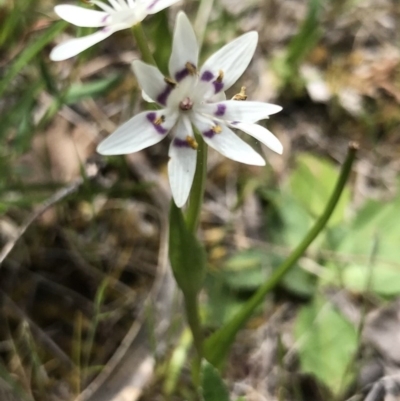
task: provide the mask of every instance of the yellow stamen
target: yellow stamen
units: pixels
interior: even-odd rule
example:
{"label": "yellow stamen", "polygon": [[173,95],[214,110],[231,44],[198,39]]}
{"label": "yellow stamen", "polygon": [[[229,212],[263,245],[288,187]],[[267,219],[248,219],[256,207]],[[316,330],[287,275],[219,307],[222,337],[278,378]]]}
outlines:
{"label": "yellow stamen", "polygon": [[222,82],[222,81],[224,77],[224,72],[221,70],[220,70],[218,75],[216,79],[217,82]]}
{"label": "yellow stamen", "polygon": [[186,138],[186,141],[191,148],[195,150],[198,148],[198,144],[194,138],[188,135]]}
{"label": "yellow stamen", "polygon": [[195,75],[197,74],[197,70],[196,66],[189,62],[188,61],[185,65],[186,68],[190,75]]}
{"label": "yellow stamen", "polygon": [[246,91],[246,87],[242,85],[240,93],[237,94],[233,96],[232,100],[245,101],[247,98]]}
{"label": "yellow stamen", "polygon": [[175,87],[177,84],[177,82],[176,82],[170,78],[166,77],[164,77],[164,81],[169,85],[173,87]]}
{"label": "yellow stamen", "polygon": [[166,116],[162,115],[161,116],[155,119],[154,122],[155,125],[161,125],[164,121],[165,123],[165,117]]}
{"label": "yellow stamen", "polygon": [[222,132],[222,130],[221,126],[217,125],[213,126],[211,129],[214,133],[218,134]]}

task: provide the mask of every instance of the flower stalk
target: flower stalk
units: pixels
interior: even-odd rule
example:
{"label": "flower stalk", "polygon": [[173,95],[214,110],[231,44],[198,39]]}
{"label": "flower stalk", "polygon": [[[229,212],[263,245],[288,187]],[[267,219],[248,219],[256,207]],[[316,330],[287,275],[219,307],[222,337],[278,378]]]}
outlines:
{"label": "flower stalk", "polygon": [[203,203],[205,186],[207,171],[207,154],[208,149],[206,144],[200,135],[196,135],[196,139],[198,143],[196,169],[194,181],[189,198],[189,204],[186,216],[186,221],[188,229],[195,234],[198,226],[201,211],[201,207]]}
{"label": "flower stalk", "polygon": [[325,227],[336,207],[351,172],[353,163],[357,153],[358,147],[358,143],[350,142],[347,157],[343,165],[335,188],[327,204],[323,213],[301,242],[287,259],[273,272],[271,276],[246,303],[237,314],[224,326],[207,339],[205,346],[205,355],[208,361],[216,367],[220,367],[224,360],[230,347],[233,342],[238,331],[244,326],[255,310],[263,301],[265,297],[282,279],[287,272],[291,269],[304,253],[308,247],[315,239]]}
{"label": "flower stalk", "polygon": [[139,22],[132,27],[132,32],[142,56],[143,61],[149,64],[156,66],[156,63],[152,53],[148,45],[148,41],[146,37],[141,23]]}

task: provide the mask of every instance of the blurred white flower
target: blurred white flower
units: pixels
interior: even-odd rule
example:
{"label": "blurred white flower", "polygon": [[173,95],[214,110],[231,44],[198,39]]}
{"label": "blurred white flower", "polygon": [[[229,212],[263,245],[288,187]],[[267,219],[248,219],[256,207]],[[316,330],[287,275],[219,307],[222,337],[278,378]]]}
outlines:
{"label": "blurred white flower", "polygon": [[280,106],[256,101],[225,100],[224,92],[234,84],[248,66],[256,48],[258,37],[256,32],[246,33],[225,46],[209,58],[198,72],[197,67],[199,49],[193,29],[186,15],[181,11],[177,18],[173,41],[172,52],[169,62],[169,71],[171,78],[165,78],[157,68],[138,60],[133,62],[133,68],[146,100],[152,100],[158,103],[163,109],[140,113],[120,127],[111,135],[99,144],[97,151],[104,155],[115,155],[132,153],[158,143],[171,131],[174,137],[170,145],[169,152],[170,160],[168,166],[169,179],[174,200],[177,206],[181,207],[187,200],[192,184],[196,166],[197,144],[192,127],[193,123],[207,144],[227,157],[240,162],[253,165],[265,165],[265,160],[229,128],[236,128],[247,133],[278,153],[282,153],[282,145],[270,131],[254,123],[282,110]]}
{"label": "blurred white flower", "polygon": [[180,0],[107,0],[109,1],[91,0],[90,3],[95,5],[103,11],[94,10],[72,5],[59,5],[54,8],[55,12],[64,20],[79,27],[102,27],[102,29],[90,35],[65,42],[55,47],[50,54],[51,60],[56,61],[64,60],[74,56],[106,38],[117,31],[129,28],[143,20],[147,15],[156,13]]}

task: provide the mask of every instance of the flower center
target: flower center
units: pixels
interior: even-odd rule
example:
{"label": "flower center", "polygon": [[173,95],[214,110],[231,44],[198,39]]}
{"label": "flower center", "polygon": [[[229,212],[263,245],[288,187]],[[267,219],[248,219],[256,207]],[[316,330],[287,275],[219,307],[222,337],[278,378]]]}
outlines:
{"label": "flower center", "polygon": [[188,97],[184,98],[179,104],[179,108],[183,111],[187,111],[192,109],[193,107],[193,101]]}
{"label": "flower center", "polygon": [[133,8],[118,10],[110,14],[111,18],[110,25],[117,25],[121,24],[123,26],[130,27],[135,24],[141,21],[146,17],[146,13],[144,7],[139,4]]}

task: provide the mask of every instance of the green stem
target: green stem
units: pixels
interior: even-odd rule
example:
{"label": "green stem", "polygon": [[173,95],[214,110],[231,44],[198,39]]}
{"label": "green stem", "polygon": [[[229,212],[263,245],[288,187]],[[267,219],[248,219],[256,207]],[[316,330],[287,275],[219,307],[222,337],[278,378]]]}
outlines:
{"label": "green stem", "polygon": [[309,246],[323,229],[331,216],[339,200],[348,178],[359,146],[355,143],[350,142],[347,157],[342,167],[340,175],[333,193],[323,213],[302,241],[287,259],[273,272],[271,276],[246,303],[240,311],[228,323],[206,340],[205,345],[205,357],[215,366],[221,366],[235,337],[237,332],[244,326],[246,322],[252,315],[254,311],[263,301],[265,297],[281,280],[284,276],[295,264],[304,253]]}
{"label": "green stem", "polygon": [[143,61],[149,64],[155,65],[156,67],[156,63],[151,51],[148,45],[148,41],[146,37],[141,23],[138,23],[132,27],[132,31],[136,41],[138,47],[141,53]]}
{"label": "green stem", "polygon": [[189,326],[192,332],[195,347],[199,356],[203,355],[203,337],[199,315],[198,310],[198,294],[191,294],[185,293],[184,295],[185,310]]}
{"label": "green stem", "polygon": [[198,301],[198,294],[192,294],[184,293],[184,300],[186,317],[193,337],[193,340],[197,355],[193,361],[192,368],[192,374],[193,382],[197,388],[200,384],[200,373],[201,361],[203,357],[203,335],[201,323],[199,314]]}
{"label": "green stem", "polygon": [[[198,226],[204,196],[207,168],[207,146],[201,136],[195,132],[198,148],[195,174],[189,200],[189,204],[186,216],[186,222],[188,230],[195,234]],[[201,361],[203,357],[203,345],[204,341],[199,310],[198,294],[188,293],[184,293],[185,310],[189,326],[193,336],[194,343],[197,353],[197,358],[193,361],[192,368],[192,375],[194,384],[198,387],[200,384],[200,377]]]}
{"label": "green stem", "polygon": [[193,182],[193,186],[190,193],[189,204],[186,216],[187,227],[191,232],[195,233],[199,222],[200,214],[203,201],[205,186],[207,171],[207,146],[203,140],[200,135],[196,135],[196,139],[198,143],[198,150],[196,166],[196,170]]}

